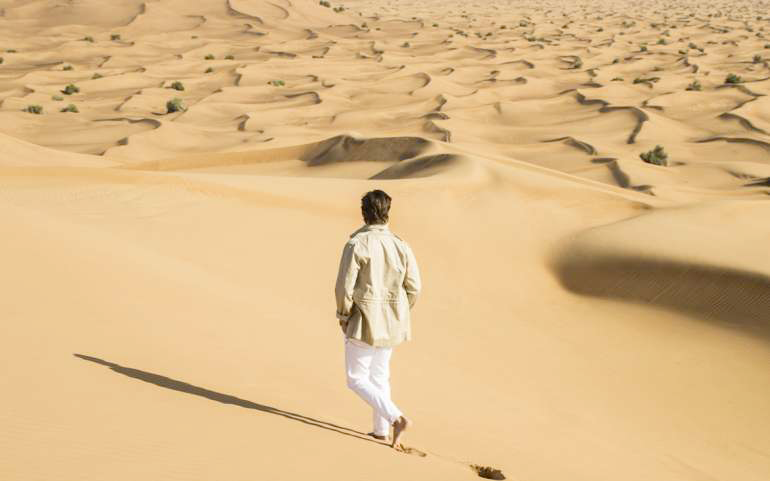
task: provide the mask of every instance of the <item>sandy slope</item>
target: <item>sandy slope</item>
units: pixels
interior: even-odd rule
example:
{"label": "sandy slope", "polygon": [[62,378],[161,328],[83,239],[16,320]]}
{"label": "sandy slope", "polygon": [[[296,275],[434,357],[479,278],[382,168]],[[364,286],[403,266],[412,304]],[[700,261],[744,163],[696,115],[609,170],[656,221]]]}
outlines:
{"label": "sandy slope", "polygon": [[[74,2],[0,0],[0,266],[0,314],[5,342],[0,354],[0,480],[357,480],[476,479],[471,463],[501,468],[509,479],[538,481],[693,480],[765,481],[770,475],[770,259],[767,255],[770,181],[769,52],[764,34],[770,20],[761,2],[686,3],[573,2],[348,2],[340,13],[309,0],[154,1]],[[393,367],[395,400],[417,421],[407,440],[412,454],[400,454],[367,438],[369,411],[343,384],[341,336],[333,318],[332,287],[342,243],[358,224],[359,195],[377,186],[394,196],[392,228],[410,242],[420,260],[426,289],[415,310],[415,341],[398,348]],[[646,164],[638,156],[660,143],[669,154],[669,167]],[[166,114],[166,101],[182,98],[187,110]],[[723,83],[728,72],[747,80],[737,85]],[[33,103],[44,107],[41,116],[21,111]],[[81,88],[71,96],[61,92],[69,82]],[[80,113],[58,112],[72,102]],[[685,90],[697,78],[703,90]]]}

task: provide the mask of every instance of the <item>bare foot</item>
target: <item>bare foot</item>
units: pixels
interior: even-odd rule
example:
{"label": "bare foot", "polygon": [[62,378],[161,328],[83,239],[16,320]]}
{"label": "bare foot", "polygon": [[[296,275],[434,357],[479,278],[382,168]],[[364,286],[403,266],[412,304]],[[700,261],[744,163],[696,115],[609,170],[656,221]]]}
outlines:
{"label": "bare foot", "polygon": [[373,432],[369,432],[371,433],[367,433],[367,435],[379,440],[386,441],[390,438],[389,437],[388,435],[379,435]]}
{"label": "bare foot", "polygon": [[393,439],[391,445],[394,449],[398,447],[401,436],[412,424],[411,420],[408,419],[404,416],[402,416],[393,423]]}

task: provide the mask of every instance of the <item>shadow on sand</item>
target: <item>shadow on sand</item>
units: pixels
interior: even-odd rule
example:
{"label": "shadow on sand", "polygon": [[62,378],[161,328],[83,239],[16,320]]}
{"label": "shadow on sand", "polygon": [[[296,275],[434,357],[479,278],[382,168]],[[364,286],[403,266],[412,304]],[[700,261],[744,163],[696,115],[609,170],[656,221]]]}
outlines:
{"label": "shadow on sand", "polygon": [[370,438],[364,433],[292,412],[286,411],[239,398],[234,396],[213,391],[160,375],[132,368],[126,367],[98,358],[80,354],[72,354],[78,358],[103,365],[120,374],[168,389],[203,397],[220,403],[236,405],[242,407],[280,416],[309,425],[366,441],[378,444],[387,445]]}

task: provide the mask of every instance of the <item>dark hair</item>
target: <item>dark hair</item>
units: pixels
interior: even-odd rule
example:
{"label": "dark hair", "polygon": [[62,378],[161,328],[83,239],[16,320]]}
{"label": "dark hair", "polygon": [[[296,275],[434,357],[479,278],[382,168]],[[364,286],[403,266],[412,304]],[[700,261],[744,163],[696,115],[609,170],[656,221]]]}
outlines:
{"label": "dark hair", "polygon": [[388,216],[391,203],[391,198],[388,194],[381,190],[373,190],[365,194],[361,200],[361,210],[366,224],[384,224],[388,222]]}

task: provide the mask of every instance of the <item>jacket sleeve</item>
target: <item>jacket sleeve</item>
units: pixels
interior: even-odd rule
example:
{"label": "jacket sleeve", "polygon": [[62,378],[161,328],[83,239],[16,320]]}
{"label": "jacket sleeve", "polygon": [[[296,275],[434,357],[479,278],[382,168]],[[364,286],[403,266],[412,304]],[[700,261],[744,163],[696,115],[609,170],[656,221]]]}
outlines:
{"label": "jacket sleeve", "polygon": [[335,287],[335,293],[337,309],[336,314],[337,318],[346,322],[350,317],[353,306],[353,293],[357,278],[360,266],[360,260],[355,251],[356,243],[350,240],[344,247],[341,259]]}
{"label": "jacket sleeve", "polygon": [[408,299],[411,309],[415,304],[418,296],[421,290],[421,277],[416,259],[410,247],[405,242],[404,245],[407,259],[406,268],[406,273],[403,286],[407,294]]}

